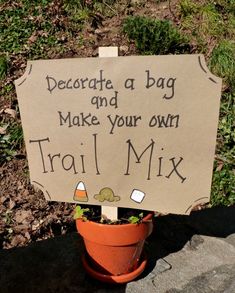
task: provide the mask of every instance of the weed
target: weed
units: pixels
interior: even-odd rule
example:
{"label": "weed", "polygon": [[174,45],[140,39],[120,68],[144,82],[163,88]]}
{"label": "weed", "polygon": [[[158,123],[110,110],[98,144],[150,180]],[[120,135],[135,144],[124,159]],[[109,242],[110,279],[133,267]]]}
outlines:
{"label": "weed", "polygon": [[76,24],[81,28],[83,24],[91,20],[91,18],[95,16],[95,14],[99,13],[104,16],[112,16],[116,13],[115,9],[112,8],[112,6],[117,1],[113,0],[105,0],[107,1],[99,0],[92,1],[90,0],[65,0],[63,6],[65,10],[68,14],[72,22]]}
{"label": "weed", "polygon": [[78,205],[78,206],[75,207],[74,219],[81,219],[81,218],[85,221],[87,220],[86,213],[90,211],[90,209],[88,208],[82,208],[82,207]]}
{"label": "weed", "polygon": [[196,13],[198,10],[198,5],[193,2],[190,0],[184,0],[180,1],[179,5],[182,16],[185,17],[191,16],[191,15]]}
{"label": "weed", "polygon": [[224,32],[224,28],[223,21],[221,14],[216,10],[214,5],[212,4],[208,4],[206,5],[201,7],[200,11],[199,11],[200,31],[200,33],[202,33],[206,35],[208,34],[211,36],[218,36]]}
{"label": "weed", "polygon": [[222,41],[213,49],[209,63],[209,66],[212,72],[222,78],[223,78],[225,84],[226,84],[228,88],[229,86],[231,91],[235,91],[235,78],[234,80],[235,74],[235,43],[225,40],[226,41]]}
{"label": "weed", "polygon": [[22,147],[23,141],[23,133],[21,125],[16,122],[12,122],[14,123],[4,124],[0,124],[1,128],[5,129],[5,133],[1,134],[0,135],[0,165],[4,163],[6,161],[8,161],[17,154],[17,150],[18,150]]}
{"label": "weed", "polygon": [[231,169],[235,166],[232,166],[235,165],[235,118],[234,120],[235,114],[235,94],[225,93],[227,94],[223,94],[221,102],[220,117],[219,125],[218,130],[218,139],[217,152],[220,159],[221,160],[226,163],[230,163],[231,165]]}
{"label": "weed", "polygon": [[234,171],[235,167],[235,107],[235,93],[225,93],[222,97],[221,103],[220,118],[218,132],[217,157],[214,170],[213,176],[211,196],[211,202],[212,206],[219,205],[223,205],[227,206],[235,203],[235,175]]}
{"label": "weed", "polygon": [[[6,4],[0,15],[0,25],[1,29],[0,36],[0,52],[8,52],[8,54],[20,54],[24,55],[30,59],[46,58],[48,54],[48,51],[56,47],[56,51],[61,50],[60,45],[60,41],[57,35],[59,31],[66,34],[67,28],[62,25],[60,20],[57,15],[57,10],[52,7],[53,1],[51,0],[38,0],[34,1],[24,0],[16,2],[15,5],[8,5]],[[62,10],[61,12],[62,16],[64,13]]]}
{"label": "weed", "polygon": [[231,166],[227,164],[225,164],[222,169],[223,170],[215,170],[213,176],[212,184],[211,199],[211,205],[214,206],[220,205],[229,206],[235,203],[235,175],[233,170],[231,170]]}
{"label": "weed", "polygon": [[4,78],[6,76],[7,68],[7,60],[5,56],[0,56],[0,80]]}
{"label": "weed", "polygon": [[[12,211],[10,210],[6,210],[6,211],[3,215],[3,219],[7,225],[10,225],[12,223],[13,219]],[[11,228],[7,228],[9,229],[8,234],[10,234],[14,231],[11,231]]]}
{"label": "weed", "polygon": [[235,14],[235,0],[215,0],[217,1],[212,0],[211,1],[215,6],[217,10],[223,13],[231,13]]}
{"label": "weed", "polygon": [[131,216],[128,218],[128,222],[132,224],[137,224],[141,222],[143,218],[143,213],[141,213],[137,216]]}
{"label": "weed", "polygon": [[123,29],[129,38],[129,39],[134,40],[137,48],[141,54],[147,54],[145,55],[154,54],[163,54],[178,53],[182,53],[186,52],[189,48],[186,38],[182,36],[178,30],[168,21],[164,20],[155,20],[150,18],[139,16],[135,16],[133,17],[128,17],[124,22]]}
{"label": "weed", "polygon": [[221,41],[227,38],[235,38],[235,25],[234,16],[230,13],[223,14],[223,11],[219,10],[214,1],[201,1],[198,3],[194,1],[188,0],[181,0],[179,6],[180,13],[181,19],[181,29],[190,36],[191,41],[197,44],[197,49],[202,53],[206,53],[210,48],[211,44]]}

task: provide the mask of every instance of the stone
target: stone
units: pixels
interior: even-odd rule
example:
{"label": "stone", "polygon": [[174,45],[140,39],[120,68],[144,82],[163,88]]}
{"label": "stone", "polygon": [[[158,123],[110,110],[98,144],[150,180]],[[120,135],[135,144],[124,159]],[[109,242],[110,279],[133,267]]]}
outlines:
{"label": "stone", "polygon": [[198,235],[193,235],[189,242],[187,243],[185,248],[191,250],[196,250],[200,244],[202,244],[204,241],[202,237]]}
{"label": "stone", "polygon": [[165,260],[164,259],[161,259],[157,260],[155,269],[153,270],[156,271],[158,273],[162,273],[166,271],[171,269],[172,266]]}

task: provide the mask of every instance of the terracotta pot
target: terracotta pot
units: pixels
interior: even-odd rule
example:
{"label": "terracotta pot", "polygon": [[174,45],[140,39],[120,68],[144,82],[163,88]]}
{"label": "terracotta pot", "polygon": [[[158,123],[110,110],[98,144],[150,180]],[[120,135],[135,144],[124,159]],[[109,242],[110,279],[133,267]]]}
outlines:
{"label": "terracotta pot", "polygon": [[142,253],[145,240],[151,233],[153,228],[152,218],[154,213],[149,213],[140,224],[128,224],[114,225],[102,224],[90,221],[84,221],[81,219],[77,219],[76,222],[77,229],[83,238],[87,252],[87,257],[83,259],[83,263],[89,274],[98,279],[103,281],[120,283],[129,281],[135,278],[144,270],[146,263],[146,259],[141,258]]}

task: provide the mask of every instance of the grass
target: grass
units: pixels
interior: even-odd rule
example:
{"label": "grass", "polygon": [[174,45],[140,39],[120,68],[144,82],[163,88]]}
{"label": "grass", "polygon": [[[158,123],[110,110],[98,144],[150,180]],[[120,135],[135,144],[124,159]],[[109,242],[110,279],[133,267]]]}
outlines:
{"label": "grass", "polygon": [[14,121],[14,122],[8,124],[0,123],[0,125],[1,129],[5,129],[5,133],[1,134],[0,135],[0,165],[7,161],[11,160],[12,158],[13,157],[17,155],[17,150],[18,152],[21,148],[23,144],[23,133],[22,128],[20,124]]}
{"label": "grass", "polygon": [[5,78],[7,71],[7,60],[5,56],[3,55],[4,56],[0,56],[0,79],[1,81],[4,77]]}
{"label": "grass", "polygon": [[231,93],[226,93],[224,94],[223,94],[221,102],[220,117],[218,129],[218,135],[217,152],[219,159],[220,160],[225,163],[230,164],[232,170],[233,169],[235,168],[235,118],[234,120],[235,114],[235,93],[229,94]]}
{"label": "grass", "polygon": [[97,19],[97,15],[99,19],[99,14],[103,16],[104,17],[110,17],[116,14],[115,7],[113,8],[118,1],[112,0],[105,0],[107,1],[99,0],[93,0],[95,1],[89,0],[64,0],[63,3],[63,7],[65,10],[70,16],[71,22],[77,24],[79,28],[80,27],[85,23],[91,20],[91,18],[93,22],[98,20]]}
{"label": "grass", "polygon": [[234,91],[235,91],[235,44],[233,41],[224,40],[220,42],[219,42],[215,48],[213,49],[209,62],[209,66],[214,74],[223,78],[224,83],[229,90]]}
{"label": "grass", "polygon": [[223,170],[215,170],[213,175],[212,188],[211,206],[216,206],[220,205],[227,206],[233,205],[235,202],[235,175],[229,164],[225,164],[222,169]]}
{"label": "grass", "polygon": [[178,7],[178,14],[180,21],[181,30],[185,32],[189,37],[193,43],[197,44],[197,49],[201,52],[207,54],[208,50],[208,47],[212,46],[220,41],[228,39],[232,40],[235,36],[235,18],[234,20],[235,12],[235,5],[234,0],[226,1],[221,0],[215,1],[202,1],[180,0]]}
{"label": "grass", "polygon": [[211,197],[211,202],[212,206],[221,205],[229,206],[235,203],[235,92],[231,93],[225,93],[222,95],[218,133],[216,158],[214,168]]}
{"label": "grass", "polygon": [[51,1],[30,1],[26,0],[24,1],[20,1],[17,7],[5,5],[7,6],[0,15],[0,24],[1,28],[0,41],[0,51],[2,52],[26,54],[30,58],[34,58],[45,57],[46,47],[49,46],[56,45],[57,41],[55,34],[56,30],[50,20],[50,13],[48,13],[48,6]]}

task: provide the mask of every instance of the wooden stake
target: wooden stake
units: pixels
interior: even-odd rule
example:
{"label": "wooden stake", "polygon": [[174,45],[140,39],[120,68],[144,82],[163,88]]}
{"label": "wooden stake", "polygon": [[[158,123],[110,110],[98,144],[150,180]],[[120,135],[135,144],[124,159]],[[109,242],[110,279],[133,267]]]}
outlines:
{"label": "wooden stake", "polygon": [[[108,219],[113,220],[117,220],[118,216],[118,208],[116,207],[105,206],[101,206],[101,214],[106,216]],[[118,47],[99,47],[99,57],[117,57],[118,55]]]}

